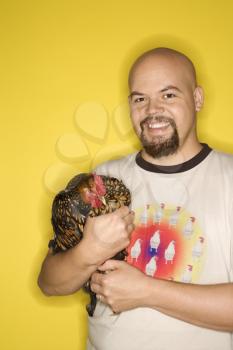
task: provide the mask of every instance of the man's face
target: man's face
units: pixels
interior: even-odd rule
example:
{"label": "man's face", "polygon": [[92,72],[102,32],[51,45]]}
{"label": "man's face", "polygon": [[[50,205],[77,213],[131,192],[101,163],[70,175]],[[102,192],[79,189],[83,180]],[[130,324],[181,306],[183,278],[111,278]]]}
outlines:
{"label": "man's face", "polygon": [[136,132],[142,143],[143,147],[147,154],[154,158],[158,158],[169,155],[174,153],[189,140],[196,138],[195,119],[195,115],[197,108],[198,93],[195,89],[195,81],[190,71],[183,61],[174,58],[163,56],[155,56],[146,59],[137,66],[133,74],[131,81],[129,101],[130,105],[132,123]]}

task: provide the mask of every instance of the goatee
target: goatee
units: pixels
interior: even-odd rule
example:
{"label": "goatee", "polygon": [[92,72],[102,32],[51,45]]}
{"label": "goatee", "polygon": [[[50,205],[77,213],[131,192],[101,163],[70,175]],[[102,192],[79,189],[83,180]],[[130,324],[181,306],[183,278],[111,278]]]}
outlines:
{"label": "goatee", "polygon": [[[140,138],[143,147],[146,153],[155,159],[174,154],[177,150],[179,146],[179,138],[175,122],[170,118],[169,118],[162,116],[155,116],[157,117],[147,116],[141,123],[141,128],[142,130]],[[168,121],[173,130],[172,135],[168,138],[166,138],[162,136],[157,136],[152,139],[152,141],[147,140],[144,131],[144,127],[145,123],[147,123],[152,120],[159,123],[163,122],[167,123]]]}

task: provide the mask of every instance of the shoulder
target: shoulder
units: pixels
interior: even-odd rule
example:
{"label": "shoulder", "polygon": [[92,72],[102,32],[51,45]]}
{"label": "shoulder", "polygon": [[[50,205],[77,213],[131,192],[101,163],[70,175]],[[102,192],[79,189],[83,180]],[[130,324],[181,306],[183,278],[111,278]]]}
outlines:
{"label": "shoulder", "polygon": [[219,179],[222,187],[224,184],[228,186],[233,189],[233,155],[216,150],[212,150],[207,164],[207,168],[206,170],[208,171],[209,175],[214,176],[216,180]]}
{"label": "shoulder", "polygon": [[212,153],[212,160],[222,168],[222,171],[233,174],[233,155],[231,154],[225,153],[217,150],[213,150]]}
{"label": "shoulder", "polygon": [[94,170],[97,174],[115,177],[121,179],[126,175],[127,175],[129,171],[134,169],[135,164],[135,160],[137,153],[135,152],[119,159],[111,160],[101,164],[97,166]]}

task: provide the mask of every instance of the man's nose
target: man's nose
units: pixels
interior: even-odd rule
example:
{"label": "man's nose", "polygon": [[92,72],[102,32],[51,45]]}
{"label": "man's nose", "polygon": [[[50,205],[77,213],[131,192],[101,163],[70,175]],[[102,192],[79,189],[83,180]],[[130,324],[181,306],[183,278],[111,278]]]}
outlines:
{"label": "man's nose", "polygon": [[150,114],[157,114],[162,113],[164,112],[164,108],[161,102],[156,99],[151,99],[148,101],[147,108],[147,113]]}

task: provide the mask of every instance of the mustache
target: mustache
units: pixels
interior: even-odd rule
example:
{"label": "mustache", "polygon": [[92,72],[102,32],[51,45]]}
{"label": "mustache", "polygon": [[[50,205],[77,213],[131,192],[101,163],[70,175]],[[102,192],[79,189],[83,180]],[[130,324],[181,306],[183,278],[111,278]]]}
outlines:
{"label": "mustache", "polygon": [[140,126],[142,130],[144,129],[144,125],[149,122],[151,121],[160,123],[162,122],[166,122],[170,123],[170,124],[173,128],[177,128],[176,127],[174,120],[172,118],[163,116],[164,115],[159,115],[153,116],[149,115],[147,116],[140,122]]}

